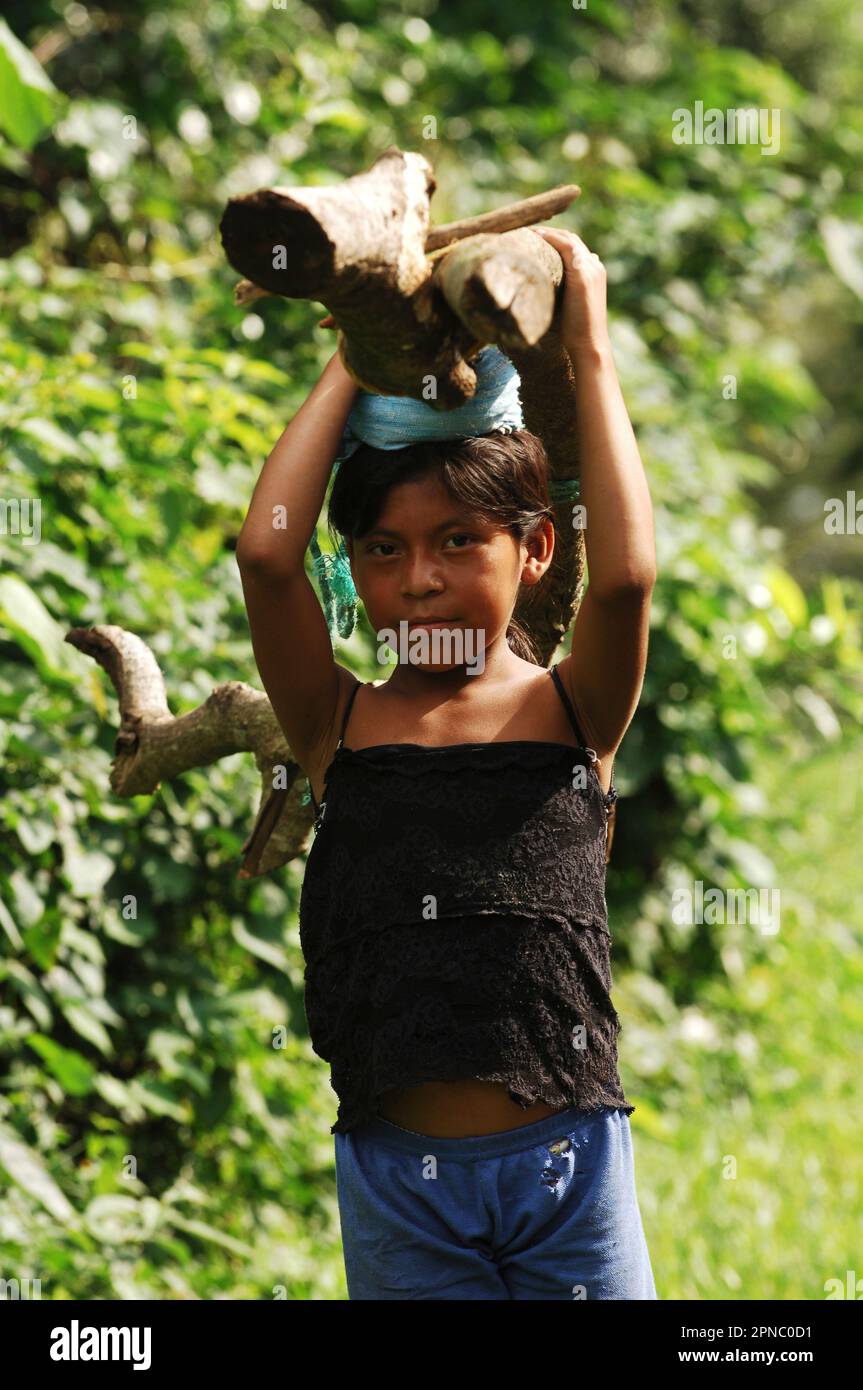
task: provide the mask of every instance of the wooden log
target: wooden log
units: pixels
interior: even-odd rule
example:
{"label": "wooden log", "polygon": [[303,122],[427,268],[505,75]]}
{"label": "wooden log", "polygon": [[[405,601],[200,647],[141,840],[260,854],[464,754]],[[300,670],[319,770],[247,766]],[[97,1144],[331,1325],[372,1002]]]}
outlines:
{"label": "wooden log", "polygon": [[[549,325],[561,272],[559,257],[548,244],[518,228],[564,209],[581,192],[576,185],[566,185],[469,219],[429,229],[429,204],[435,185],[433,171],[424,156],[390,147],[364,172],[335,187],[263,189],[229,201],[220,226],[226,256],[247,278],[236,288],[237,303],[248,304],[268,294],[322,301],[340,329],[339,348],[346,368],[365,391],[425,400],[435,409],[453,409],[474,396],[477,381],[469,360],[485,343],[496,342],[507,352],[515,345],[534,346]],[[458,300],[470,310],[470,323],[452,306]],[[429,397],[426,384],[433,377],[436,394]]]}
{"label": "wooden log", "polygon": [[525,229],[495,235],[483,234],[455,243],[435,265],[432,279],[456,317],[482,342],[497,344],[508,356],[513,350],[534,347],[550,328],[555,307],[555,293],[562,280],[563,270],[559,255],[547,242]]}
{"label": "wooden log", "polygon": [[431,167],[423,156],[389,148],[364,172],[333,188],[264,189],[229,202],[220,227],[225,252],[232,264],[267,293],[322,301],[340,326],[339,347],[346,367],[365,390],[422,399],[427,377],[433,375],[438,385],[434,408],[446,409],[461,405],[475,393],[476,377],[464,358],[476,345],[433,288],[432,269],[423,250],[429,222],[429,199],[435,185]]}
{"label": "wooden log", "polygon": [[[562,185],[554,189],[476,216],[430,227],[425,239],[425,252],[429,259],[439,256],[456,241],[484,233],[502,232],[543,222],[565,210],[581,191],[577,185]],[[236,305],[245,304],[274,293],[245,278],[235,286],[234,297]]]}

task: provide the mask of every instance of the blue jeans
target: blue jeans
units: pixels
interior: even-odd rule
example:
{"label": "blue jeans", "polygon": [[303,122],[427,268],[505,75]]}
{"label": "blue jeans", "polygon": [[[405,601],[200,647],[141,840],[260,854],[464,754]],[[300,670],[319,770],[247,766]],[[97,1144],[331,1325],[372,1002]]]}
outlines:
{"label": "blue jeans", "polygon": [[629,1117],[624,1110],[608,1106],[592,1112],[570,1108],[519,1128],[478,1137],[436,1138],[408,1131],[380,1117],[334,1137],[337,1187],[349,1298],[353,1300],[471,1300],[475,1299],[604,1300],[657,1298],[636,1192]]}

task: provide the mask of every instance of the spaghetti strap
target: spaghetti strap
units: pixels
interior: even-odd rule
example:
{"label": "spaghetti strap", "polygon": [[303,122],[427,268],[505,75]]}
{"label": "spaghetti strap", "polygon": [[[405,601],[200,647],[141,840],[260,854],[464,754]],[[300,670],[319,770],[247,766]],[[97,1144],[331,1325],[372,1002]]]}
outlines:
{"label": "spaghetti strap", "polygon": [[339,741],[337,747],[341,748],[344,738],[349,717],[354,699],[364,682],[357,682],[355,685],[347,702],[342,723]]}
{"label": "spaghetti strap", "polygon": [[[337,748],[341,748],[343,743],[346,728],[353,702],[359,689],[364,682],[357,682],[348,699],[343,717],[339,740]],[[307,778],[309,794],[315,813],[316,817],[319,815],[319,807],[311,787],[311,781]]]}
{"label": "spaghetti strap", "polygon": [[[605,862],[609,862],[616,815],[616,803],[618,795],[614,782],[614,759],[612,757],[609,790],[604,795],[607,823]],[[582,746],[596,759],[595,750],[588,748],[580,727],[571,701],[564,688],[558,672],[555,667],[551,667],[550,672],[563,702],[573,728]]]}
{"label": "spaghetti strap", "polygon": [[[576,734],[581,743],[582,748],[588,748],[573,708],[573,703],[564,688],[557,667],[552,666],[549,673],[556,686]],[[609,790],[605,793],[606,803],[606,810],[614,820],[614,804],[617,800],[617,789],[614,785],[614,759],[611,759],[611,775],[609,779]],[[593,753],[592,747],[589,752]],[[609,850],[611,845],[609,840]]]}
{"label": "spaghetti strap", "polygon": [[563,703],[570,721],[578,739],[581,747],[586,748],[587,744],[580,727],[571,701],[564,688],[556,667],[551,667],[550,673]]}

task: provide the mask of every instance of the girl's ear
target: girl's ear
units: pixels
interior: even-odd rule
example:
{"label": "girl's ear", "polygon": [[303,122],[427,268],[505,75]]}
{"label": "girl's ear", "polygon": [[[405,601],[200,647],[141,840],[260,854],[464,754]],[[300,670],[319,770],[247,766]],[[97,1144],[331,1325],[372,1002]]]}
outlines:
{"label": "girl's ear", "polygon": [[526,550],[526,558],[535,558],[547,567],[551,562],[554,552],[556,536],[553,522],[545,519],[534,531],[532,535],[524,540],[522,544]]}

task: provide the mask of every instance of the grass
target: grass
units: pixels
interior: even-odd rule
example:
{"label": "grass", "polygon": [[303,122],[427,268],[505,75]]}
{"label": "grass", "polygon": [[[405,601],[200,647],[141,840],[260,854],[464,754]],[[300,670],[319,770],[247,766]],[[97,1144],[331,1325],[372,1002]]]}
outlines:
{"label": "grass", "polygon": [[[863,1278],[859,1128],[863,1019],[863,856],[860,839],[863,740],[822,751],[804,763],[763,762],[759,779],[784,814],[779,842],[766,846],[777,867],[782,923],[750,962],[739,948],[725,952],[731,977],[714,982],[699,1003],[695,1027],[660,1017],[641,976],[615,973],[615,1004],[622,1020],[621,1073],[627,1095],[637,1108],[631,1118],[639,1198],[659,1298],[686,1300],[824,1300],[851,1271]],[[654,1085],[639,1064],[670,1027],[682,1085]],[[630,1051],[640,1078],[631,1085],[626,1053]]]}

